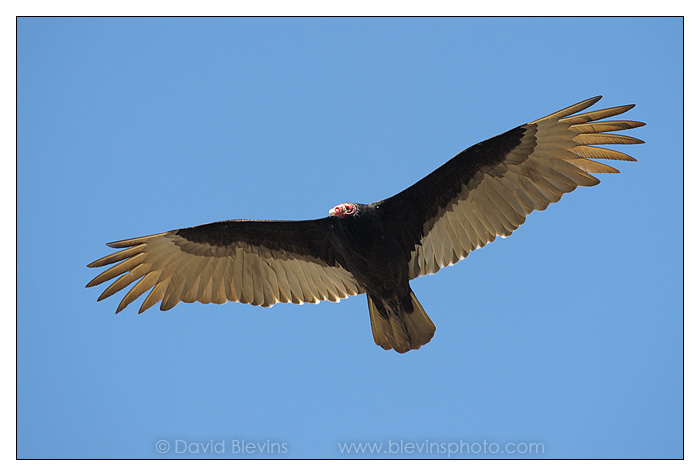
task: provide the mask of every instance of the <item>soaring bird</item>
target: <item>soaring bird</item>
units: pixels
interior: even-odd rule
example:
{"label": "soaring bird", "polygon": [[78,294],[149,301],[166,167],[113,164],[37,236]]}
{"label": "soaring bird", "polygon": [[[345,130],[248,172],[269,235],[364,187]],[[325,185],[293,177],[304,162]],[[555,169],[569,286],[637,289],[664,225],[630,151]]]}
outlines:
{"label": "soaring bird", "polygon": [[613,144],[642,144],[642,140],[610,132],[636,128],[646,124],[629,120],[601,120],[624,113],[635,105],[628,105],[583,112],[599,100],[599,96],[578,103],[467,148],[421,180],[396,195],[368,204],[346,202],[331,208],[326,218],[301,221],[268,221],[234,220],[218,222],[108,243],[119,250],[87,265],[92,268],[112,265],[86,285],[91,287],[116,278],[97,299],[101,301],[135,282],[117,306],[117,313],[150,289],[139,310],[139,314],[160,301],[160,310],[169,310],[180,302],[222,303],[233,301],[268,307],[277,303],[333,301],[364,293],[367,297],[372,332],[376,345],[402,353],[430,342],[436,328],[409,286],[409,281],[461,261],[472,251],[494,241],[497,236],[508,237],[533,210],[542,210],[579,186],[593,186],[600,182],[592,173],[619,173],[616,169],[592,159],[636,160],[622,152],[594,146]]}

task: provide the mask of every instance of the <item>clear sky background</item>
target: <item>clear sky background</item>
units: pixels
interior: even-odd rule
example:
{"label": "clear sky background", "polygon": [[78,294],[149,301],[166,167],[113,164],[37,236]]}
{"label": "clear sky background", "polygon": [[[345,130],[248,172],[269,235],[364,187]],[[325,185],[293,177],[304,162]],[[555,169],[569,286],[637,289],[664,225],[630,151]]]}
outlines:
{"label": "clear sky background", "polygon": [[[682,458],[682,21],[676,18],[414,19],[23,19],[18,20],[17,300],[17,445],[20,458],[267,458],[445,458],[459,444],[457,458]],[[624,117],[649,124],[631,132],[648,143],[621,149],[640,160],[636,163],[612,163],[623,173],[601,177],[602,185],[572,192],[544,212],[535,212],[509,239],[498,239],[457,265],[411,283],[438,331],[426,347],[403,355],[382,350],[373,343],[365,297],[304,306],[285,304],[266,309],[235,303],[221,305],[181,304],[166,313],[154,308],[138,316],[140,300],[115,317],[121,294],[97,304],[101,290],[83,287],[97,273],[84,265],[108,253],[106,242],[232,218],[305,219],[325,216],[329,208],[343,201],[372,202],[407,188],[467,146],[600,93],[600,107],[637,103]],[[375,443],[375,453],[342,454],[343,443]],[[235,452],[251,442],[255,451]]]}

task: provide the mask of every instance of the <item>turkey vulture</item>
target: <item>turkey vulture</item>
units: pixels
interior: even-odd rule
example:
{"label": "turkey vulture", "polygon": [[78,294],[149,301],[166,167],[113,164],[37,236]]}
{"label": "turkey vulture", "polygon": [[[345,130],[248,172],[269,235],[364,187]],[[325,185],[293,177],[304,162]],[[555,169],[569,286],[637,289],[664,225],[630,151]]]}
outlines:
{"label": "turkey vulture", "polygon": [[280,302],[304,303],[324,300],[335,301],[362,293],[367,295],[372,332],[376,345],[402,353],[430,342],[436,328],[409,286],[409,281],[453,264],[500,236],[509,236],[533,210],[542,210],[579,186],[593,186],[600,182],[590,173],[618,173],[617,169],[590,159],[636,160],[622,152],[594,146],[612,144],[642,144],[641,140],[612,132],[644,126],[640,121],[602,119],[624,113],[635,105],[621,106],[581,113],[599,100],[599,96],[581,102],[477,144],[461,152],[417,183],[392,197],[369,204],[343,203],[329,210],[329,217],[303,221],[264,221],[238,220],[224,221],[108,243],[120,250],[87,265],[92,268],[113,265],[87,284],[89,288],[118,277],[99,297],[100,301],[135,282],[117,307],[117,313],[150,289],[138,313],[161,301],[160,310],[169,310],[180,302],[222,303],[233,301],[268,307]]}

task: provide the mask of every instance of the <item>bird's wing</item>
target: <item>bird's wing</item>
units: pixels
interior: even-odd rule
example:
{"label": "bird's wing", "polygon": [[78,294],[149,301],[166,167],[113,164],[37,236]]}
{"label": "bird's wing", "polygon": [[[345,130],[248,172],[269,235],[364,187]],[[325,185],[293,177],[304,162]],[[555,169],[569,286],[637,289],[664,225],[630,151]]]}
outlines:
{"label": "bird's wing", "polygon": [[378,203],[389,226],[403,246],[408,261],[410,278],[433,273],[464,258],[472,251],[494,240],[496,236],[509,236],[533,210],[542,210],[579,186],[593,186],[600,182],[590,173],[619,173],[616,169],[590,159],[636,160],[622,152],[594,146],[612,144],[640,144],[644,141],[611,132],[643,126],[641,122],[625,120],[600,120],[629,111],[634,105],[615,107],[588,112],[581,112],[598,101],[600,96],[576,104],[468,148],[412,186],[392,197]]}
{"label": "bird's wing", "polygon": [[99,301],[137,281],[126,294],[117,308],[118,313],[146,291],[150,291],[138,312],[142,312],[160,301],[162,310],[168,310],[180,302],[222,303],[232,301],[264,306],[271,306],[278,302],[318,302],[322,300],[334,301],[364,292],[351,273],[343,267],[342,258],[335,253],[330,235],[332,222],[329,218],[305,221],[255,221],[239,220],[214,223],[110,243],[107,245],[122,249],[92,263],[87,267],[98,267],[115,264],[86,285],[90,287],[118,277],[102,294]]}

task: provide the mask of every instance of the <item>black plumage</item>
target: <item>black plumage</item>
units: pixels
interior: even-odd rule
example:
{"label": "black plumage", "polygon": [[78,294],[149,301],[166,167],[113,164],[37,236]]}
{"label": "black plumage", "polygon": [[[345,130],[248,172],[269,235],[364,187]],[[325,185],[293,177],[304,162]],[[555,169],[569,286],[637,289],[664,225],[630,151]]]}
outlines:
{"label": "black plumage", "polygon": [[367,296],[373,335],[377,345],[403,353],[429,343],[436,329],[409,286],[410,280],[455,263],[499,236],[509,236],[533,210],[542,210],[578,186],[592,186],[600,182],[590,173],[617,173],[616,169],[591,159],[635,160],[626,154],[594,145],[644,143],[636,138],[609,133],[645,125],[640,122],[624,120],[599,120],[628,111],[632,105],[581,113],[601,98],[596,96],[468,148],[412,186],[390,198],[369,204],[345,203],[332,208],[326,218],[303,221],[264,221],[238,220],[224,221],[111,243],[118,251],[88,265],[94,267],[115,264],[88,283],[89,287],[117,278],[97,300],[103,299],[134,283],[117,307],[118,312],[149,290],[139,313],[159,302],[163,311],[181,302],[223,303],[229,300],[268,307],[278,302],[305,302],[334,301],[365,292]]}

